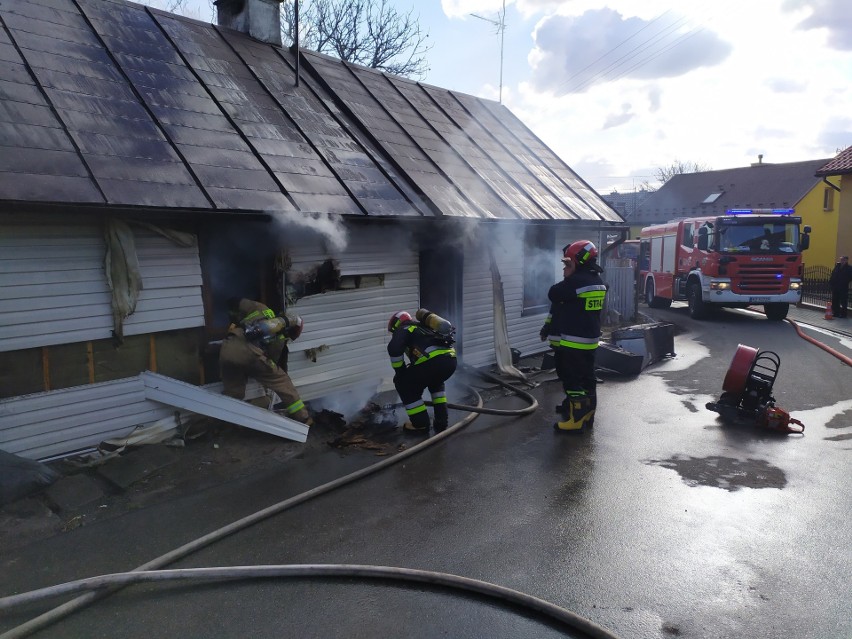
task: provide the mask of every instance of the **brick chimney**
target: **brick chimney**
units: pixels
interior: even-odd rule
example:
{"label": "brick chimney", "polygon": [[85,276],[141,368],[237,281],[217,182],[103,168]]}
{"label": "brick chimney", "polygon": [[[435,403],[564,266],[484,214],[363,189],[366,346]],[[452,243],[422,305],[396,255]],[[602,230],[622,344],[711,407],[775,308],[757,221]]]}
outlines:
{"label": "brick chimney", "polygon": [[228,28],[242,32],[257,40],[280,46],[282,45],[280,19],[280,6],[281,0],[215,0],[214,4],[217,6],[217,24],[222,27]]}

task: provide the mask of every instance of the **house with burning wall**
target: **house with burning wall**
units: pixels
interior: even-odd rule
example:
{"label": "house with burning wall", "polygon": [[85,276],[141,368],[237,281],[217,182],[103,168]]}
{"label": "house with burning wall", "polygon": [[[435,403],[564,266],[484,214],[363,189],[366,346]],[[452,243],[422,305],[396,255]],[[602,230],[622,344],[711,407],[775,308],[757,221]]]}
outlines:
{"label": "house with burning wall", "polygon": [[511,348],[530,355],[546,349],[537,334],[547,312],[546,290],[560,276],[559,248],[578,238],[598,241],[624,226],[619,215],[503,105],[360,67],[307,51],[281,48],[277,30],[250,17],[278,15],[276,2],[220,3],[217,26],[120,0],[4,0],[0,11],[0,449],[28,458],[46,459],[84,450],[194,407],[237,423],[269,421],[270,432],[288,420],[267,411],[244,416],[241,402],[229,398],[197,399],[195,389],[217,390],[216,344],[228,328],[224,301],[235,295],[260,299],[275,309],[291,308],[305,319],[304,333],[291,347],[290,373],[304,400],[318,401],[348,393],[361,397],[392,387],[386,352],[388,317],[397,310],[426,306],[456,323],[459,358],[471,367],[493,366]]}

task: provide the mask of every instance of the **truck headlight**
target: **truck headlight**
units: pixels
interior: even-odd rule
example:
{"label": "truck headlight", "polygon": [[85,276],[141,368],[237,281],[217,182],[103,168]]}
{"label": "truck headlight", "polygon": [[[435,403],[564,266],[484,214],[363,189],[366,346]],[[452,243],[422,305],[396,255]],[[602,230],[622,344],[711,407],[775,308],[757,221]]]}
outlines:
{"label": "truck headlight", "polygon": [[731,285],[730,281],[711,281],[710,286],[710,290],[717,290],[721,291],[730,289]]}
{"label": "truck headlight", "polygon": [[799,281],[795,281],[795,280],[790,282],[789,289],[792,290],[797,290],[801,289],[802,283]]}

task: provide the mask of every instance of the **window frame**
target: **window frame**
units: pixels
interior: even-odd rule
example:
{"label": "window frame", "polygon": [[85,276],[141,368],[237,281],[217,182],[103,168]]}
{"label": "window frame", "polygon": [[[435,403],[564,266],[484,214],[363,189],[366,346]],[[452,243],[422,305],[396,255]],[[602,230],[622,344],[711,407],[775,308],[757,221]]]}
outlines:
{"label": "window frame", "polygon": [[554,283],[554,276],[553,259],[557,258],[555,246],[555,236],[553,230],[547,226],[536,224],[529,224],[524,227],[523,251],[522,316],[548,313],[550,304],[547,295],[549,289]]}

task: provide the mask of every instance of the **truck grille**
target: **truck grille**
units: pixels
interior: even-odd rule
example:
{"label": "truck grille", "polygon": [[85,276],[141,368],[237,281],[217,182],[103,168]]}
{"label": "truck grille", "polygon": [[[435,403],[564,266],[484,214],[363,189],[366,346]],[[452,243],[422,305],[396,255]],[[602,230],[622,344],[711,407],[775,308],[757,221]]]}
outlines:
{"label": "truck grille", "polygon": [[784,266],[769,264],[738,264],[739,282],[733,286],[734,292],[750,296],[787,293],[789,286],[789,278],[784,276]]}

